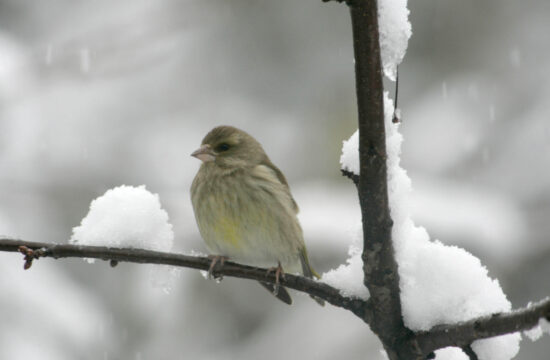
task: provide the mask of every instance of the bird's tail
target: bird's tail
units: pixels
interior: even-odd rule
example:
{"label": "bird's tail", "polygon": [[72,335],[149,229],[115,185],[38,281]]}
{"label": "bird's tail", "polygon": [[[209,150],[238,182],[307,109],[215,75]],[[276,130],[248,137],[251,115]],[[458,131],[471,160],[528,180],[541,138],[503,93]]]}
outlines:
{"label": "bird's tail", "polygon": [[289,305],[293,304],[292,303],[292,299],[289,294],[286,288],[285,288],[281,286],[279,287],[277,292],[275,292],[275,285],[271,283],[265,282],[260,281],[259,283],[266,289],[276,297],[283,302]]}
{"label": "bird's tail", "polygon": [[[320,279],[320,275],[313,269],[309,263],[307,252],[306,248],[304,246],[300,252],[300,259],[303,272],[304,276],[310,278],[314,278]],[[312,295],[310,295],[319,305],[324,306],[325,304],[324,300],[321,299]]]}

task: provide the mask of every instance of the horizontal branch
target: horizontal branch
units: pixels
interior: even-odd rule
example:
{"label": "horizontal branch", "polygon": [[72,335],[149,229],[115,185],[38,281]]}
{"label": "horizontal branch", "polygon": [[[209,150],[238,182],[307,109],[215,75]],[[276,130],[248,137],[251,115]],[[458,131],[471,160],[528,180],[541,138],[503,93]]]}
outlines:
{"label": "horizontal branch", "polygon": [[[210,258],[130,248],[113,248],[107,247],[44,243],[0,238],[0,251],[13,252],[23,252],[26,256],[25,268],[30,267],[32,260],[42,257],[48,257],[56,259],[63,258],[91,258],[121,262],[158,264],[184,267],[208,271],[211,264]],[[335,306],[349,310],[366,321],[370,320],[371,314],[368,301],[343,296],[339,290],[321,282],[315,281],[305,277],[285,274],[284,278],[279,279],[280,285],[306,293],[322,299]],[[211,274],[216,277],[227,276],[273,283],[276,281],[275,272],[260,268],[253,267],[225,261],[222,266],[216,265]],[[25,248],[31,250],[26,253]]]}
{"label": "horizontal branch", "polygon": [[[411,333],[411,341],[416,343],[421,353],[428,354],[440,348],[453,346],[468,350],[473,341],[530,329],[538,324],[539,319],[544,318],[550,319],[550,298],[528,307],[510,312],[477,318],[469,321],[456,324],[437,326],[428,331]],[[30,267],[32,260],[42,257],[57,258],[91,258],[121,262],[159,264],[190,268],[208,271],[212,260],[207,257],[203,257],[138,249],[44,243],[0,238],[0,251],[11,252],[23,252],[26,256],[26,268]],[[321,298],[333,305],[349,310],[368,323],[372,320],[373,310],[370,301],[347,297],[342,295],[339,290],[324,283],[319,282],[300,276],[285,274],[285,278],[280,278],[280,285]],[[226,260],[222,267],[216,266],[212,274],[217,277],[226,276],[276,283],[275,274],[264,269],[234,263]]]}
{"label": "horizontal branch", "polygon": [[425,355],[436,349],[451,346],[463,348],[468,348],[473,341],[502,335],[530,329],[536,326],[541,318],[550,319],[550,297],[533,305],[510,312],[491,315],[452,325],[443,325],[437,326],[426,332],[419,332],[415,334],[417,342]]}

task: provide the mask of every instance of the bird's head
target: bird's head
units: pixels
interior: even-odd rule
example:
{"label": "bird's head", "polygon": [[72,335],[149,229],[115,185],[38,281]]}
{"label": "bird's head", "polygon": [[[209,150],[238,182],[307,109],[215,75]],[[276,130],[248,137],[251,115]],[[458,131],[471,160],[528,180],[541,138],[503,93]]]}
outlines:
{"label": "bird's head", "polygon": [[204,138],[199,148],[190,155],[202,160],[204,164],[213,164],[225,168],[238,168],[255,166],[261,163],[267,157],[261,145],[251,136],[242,130],[229,126],[219,126],[211,130]]}

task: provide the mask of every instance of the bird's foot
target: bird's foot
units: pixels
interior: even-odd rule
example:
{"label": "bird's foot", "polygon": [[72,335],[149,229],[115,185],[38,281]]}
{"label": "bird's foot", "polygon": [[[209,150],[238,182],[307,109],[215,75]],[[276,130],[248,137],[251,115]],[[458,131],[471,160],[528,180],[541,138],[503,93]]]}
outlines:
{"label": "bird's foot", "polygon": [[267,270],[267,274],[268,276],[271,272],[275,272],[275,284],[273,294],[276,296],[278,294],[280,287],[280,278],[285,279],[285,274],[280,262],[279,260],[278,262],[278,266],[276,267],[272,267]]}
{"label": "bird's foot", "polygon": [[217,264],[219,269],[223,268],[225,262],[228,258],[229,257],[218,255],[208,255],[208,257],[211,261],[208,272],[208,278],[210,279],[214,278],[218,280],[220,280],[224,277],[220,275],[216,277],[214,274],[214,269],[215,271]]}

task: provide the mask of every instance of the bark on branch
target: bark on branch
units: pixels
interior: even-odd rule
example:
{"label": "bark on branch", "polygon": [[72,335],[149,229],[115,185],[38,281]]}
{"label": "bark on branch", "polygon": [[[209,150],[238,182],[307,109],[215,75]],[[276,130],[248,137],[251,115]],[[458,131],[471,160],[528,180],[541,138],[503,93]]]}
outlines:
{"label": "bark on branch", "polygon": [[487,316],[456,324],[437,326],[426,332],[420,332],[416,334],[417,342],[424,353],[428,353],[432,351],[443,347],[454,346],[464,348],[468,347],[473,341],[501,335],[530,329],[538,324],[539,319],[543,318],[550,319],[550,297],[535,304],[512,312],[495,314],[491,316]]}
{"label": "bark on branch", "polygon": [[350,8],[355,59],[356,88],[358,109],[360,173],[358,180],[358,190],[361,209],[364,240],[363,255],[362,253],[365,286],[369,289],[374,312],[370,327],[382,341],[390,359],[397,359],[398,355],[393,352],[394,341],[410,336],[402,321],[397,264],[395,260],[391,234],[393,222],[390,216],[387,186],[386,152],[382,72],[379,41],[377,0],[357,0],[347,4]]}
{"label": "bark on branch", "polygon": [[[95,246],[44,243],[0,238],[0,251],[15,252],[22,252],[25,256],[25,268],[29,269],[33,261],[39,258],[46,257],[57,259],[62,258],[91,258],[121,262],[144,263],[169,265],[204,270],[208,271],[212,260],[207,257],[188,256],[188,255],[127,248],[114,248]],[[365,321],[369,321],[371,314],[369,302],[362,300],[341,295],[339,290],[321,282],[316,281],[300,276],[285,274],[284,278],[279,279],[281,285],[290,288],[306,293],[325,300],[331,304],[351,311]],[[275,283],[275,273],[266,269],[252,267],[225,261],[222,267],[216,266],[213,272],[214,277],[227,276]]]}

